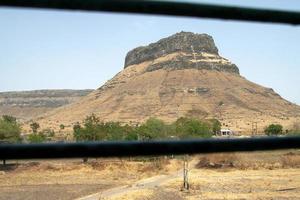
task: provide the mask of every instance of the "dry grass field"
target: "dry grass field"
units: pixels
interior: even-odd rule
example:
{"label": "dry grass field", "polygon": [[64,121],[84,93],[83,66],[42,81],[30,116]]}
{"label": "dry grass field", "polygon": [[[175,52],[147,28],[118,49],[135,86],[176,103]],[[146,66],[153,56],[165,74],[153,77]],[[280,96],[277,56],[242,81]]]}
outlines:
{"label": "dry grass field", "polygon": [[[160,158],[149,161],[143,158],[135,159],[90,159],[86,164],[79,160],[55,160],[17,161],[10,161],[6,167],[0,166],[0,199],[44,199],[48,200],[61,199],[74,199],[102,192],[107,195],[81,199],[131,200],[177,200],[186,199],[190,200],[203,199],[300,199],[300,151],[296,150],[281,151],[246,153],[214,154],[189,156],[190,169],[189,173],[190,191],[182,191],[182,157],[176,157],[172,159]],[[115,188],[122,188],[111,192]]]}
{"label": "dry grass field", "polygon": [[63,199],[72,199],[118,186],[129,185],[139,180],[161,174],[166,174],[180,168],[180,160],[171,160],[159,159],[149,162],[121,160],[120,159],[100,160],[90,159],[86,165],[82,160],[60,160],[56,161],[52,160],[20,161],[9,161],[6,167],[0,166],[0,199],[44,199],[48,200]]}

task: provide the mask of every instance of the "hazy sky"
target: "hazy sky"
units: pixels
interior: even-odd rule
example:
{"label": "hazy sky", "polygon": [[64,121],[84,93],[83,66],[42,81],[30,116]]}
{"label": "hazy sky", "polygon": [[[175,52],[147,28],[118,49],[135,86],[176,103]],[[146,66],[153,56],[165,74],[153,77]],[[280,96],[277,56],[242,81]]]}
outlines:
{"label": "hazy sky", "polygon": [[[277,25],[254,23],[247,23],[228,21],[152,16],[98,13],[13,9],[0,8],[0,91],[43,89],[72,89],[95,88],[99,87],[123,68],[125,55],[130,50],[138,46],[147,44],[181,31],[189,31],[197,33],[207,33],[213,36],[216,44],[222,56],[229,59],[239,67],[241,74],[249,80],[273,89],[285,98],[295,103],[300,103],[300,26]],[[268,1],[255,0],[247,1],[216,1],[209,1],[217,3],[223,2],[227,4],[295,10],[300,10],[300,1],[296,0]]]}

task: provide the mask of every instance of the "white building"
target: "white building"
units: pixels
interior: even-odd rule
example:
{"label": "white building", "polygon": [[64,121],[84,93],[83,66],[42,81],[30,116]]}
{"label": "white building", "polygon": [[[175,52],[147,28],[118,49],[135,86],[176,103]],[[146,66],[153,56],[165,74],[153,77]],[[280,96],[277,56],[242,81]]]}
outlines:
{"label": "white building", "polygon": [[233,131],[229,129],[221,129],[219,135],[222,136],[229,136],[233,135]]}

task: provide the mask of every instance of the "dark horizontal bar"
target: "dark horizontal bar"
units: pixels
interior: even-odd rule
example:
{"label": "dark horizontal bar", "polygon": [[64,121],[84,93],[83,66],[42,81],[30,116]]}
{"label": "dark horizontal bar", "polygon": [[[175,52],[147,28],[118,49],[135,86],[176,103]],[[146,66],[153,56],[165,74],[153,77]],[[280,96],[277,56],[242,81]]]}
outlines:
{"label": "dark horizontal bar", "polygon": [[4,144],[0,145],[0,159],[24,159],[47,158],[72,158],[95,157],[126,157],[133,156],[166,155],[209,153],[224,152],[247,151],[269,150],[288,149],[300,148],[300,137],[266,137],[262,138],[234,139],[202,139],[183,141],[155,141],[143,142],[139,141],[129,142],[103,142],[81,143],[40,144]]}
{"label": "dark horizontal bar", "polygon": [[61,9],[68,10],[93,11],[119,12],[122,13],[130,13],[149,14],[192,17],[209,18],[231,20],[238,20],[259,22],[280,23],[296,25],[300,25],[300,13],[298,12],[276,10],[251,8],[231,6],[226,6],[205,4],[186,2],[162,1],[140,0],[0,0],[0,6],[22,7],[33,8]]}

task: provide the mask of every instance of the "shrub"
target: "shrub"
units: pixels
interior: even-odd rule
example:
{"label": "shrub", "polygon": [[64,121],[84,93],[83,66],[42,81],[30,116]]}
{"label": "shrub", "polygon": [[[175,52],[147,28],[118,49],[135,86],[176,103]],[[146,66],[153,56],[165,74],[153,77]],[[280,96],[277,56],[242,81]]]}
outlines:
{"label": "shrub", "polygon": [[270,125],[264,129],[265,134],[270,135],[276,135],[281,134],[283,129],[282,125],[278,124],[272,124]]}
{"label": "shrub", "polygon": [[65,126],[64,124],[60,124],[59,128],[60,126],[60,130],[62,130],[66,127]]}
{"label": "shrub", "polygon": [[215,134],[219,133],[221,129],[221,122],[219,120],[215,119],[210,119],[209,122],[211,127],[210,127],[212,132]]}
{"label": "shrub", "polygon": [[40,127],[40,125],[36,122],[32,122],[30,125],[31,128],[33,133],[37,133],[37,131]]}
{"label": "shrub", "polygon": [[9,123],[17,123],[17,121],[15,117],[7,115],[3,115],[2,118],[3,120]]}
{"label": "shrub", "polygon": [[0,140],[2,140],[10,142],[20,142],[21,140],[20,133],[21,135],[21,129],[19,124],[17,123],[16,118],[6,115],[1,117],[0,120]]}
{"label": "shrub", "polygon": [[46,141],[47,139],[45,135],[41,132],[39,133],[33,133],[28,136],[28,141],[31,143],[42,143]]}

